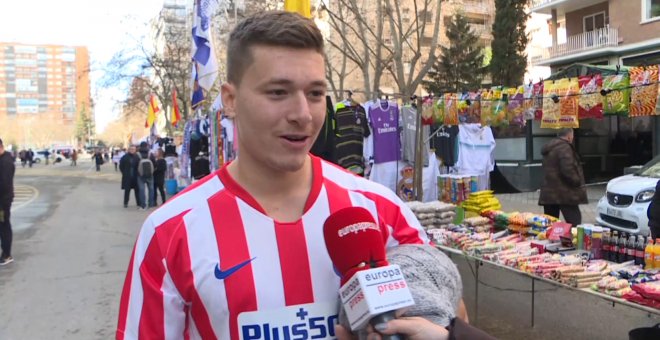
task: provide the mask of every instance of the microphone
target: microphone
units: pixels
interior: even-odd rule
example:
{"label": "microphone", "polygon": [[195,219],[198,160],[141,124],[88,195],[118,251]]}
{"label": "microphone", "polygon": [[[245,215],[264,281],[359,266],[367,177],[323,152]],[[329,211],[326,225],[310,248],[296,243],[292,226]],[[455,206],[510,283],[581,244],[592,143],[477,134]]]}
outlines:
{"label": "microphone", "polygon": [[[371,213],[363,207],[347,207],[330,215],[323,225],[324,238],[329,255],[341,278],[340,296],[351,330],[356,331],[362,329],[369,323],[374,326],[381,323],[385,323],[396,318],[395,311],[415,304],[399,266],[389,264],[387,260],[383,236]],[[384,340],[401,340],[404,336],[398,335],[383,335]]]}

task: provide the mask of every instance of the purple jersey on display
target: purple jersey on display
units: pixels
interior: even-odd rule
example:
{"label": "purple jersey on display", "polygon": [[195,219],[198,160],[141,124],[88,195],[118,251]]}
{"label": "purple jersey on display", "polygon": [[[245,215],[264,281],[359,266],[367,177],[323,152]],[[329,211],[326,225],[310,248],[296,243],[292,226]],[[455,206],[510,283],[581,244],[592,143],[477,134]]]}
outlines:
{"label": "purple jersey on display", "polygon": [[397,161],[401,159],[401,147],[399,131],[399,110],[396,105],[385,101],[381,101],[369,109],[369,118],[373,133],[374,163],[383,163],[393,161]]}

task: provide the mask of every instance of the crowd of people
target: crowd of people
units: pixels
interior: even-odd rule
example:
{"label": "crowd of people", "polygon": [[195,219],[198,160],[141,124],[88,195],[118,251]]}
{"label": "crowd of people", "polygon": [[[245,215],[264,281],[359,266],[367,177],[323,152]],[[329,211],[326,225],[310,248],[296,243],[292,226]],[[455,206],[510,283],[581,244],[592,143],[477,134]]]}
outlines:
{"label": "crowd of people", "polygon": [[115,163],[115,170],[119,170],[122,174],[121,187],[124,191],[124,207],[127,208],[129,203],[130,191],[133,190],[137,207],[143,210],[148,208],[152,208],[157,206],[158,197],[159,193],[163,205],[166,200],[166,195],[164,186],[167,167],[167,163],[164,157],[165,153],[161,147],[154,150],[150,149],[146,142],[141,142],[139,149],[134,146],[128,147],[128,152],[118,151],[114,153],[112,158]]}

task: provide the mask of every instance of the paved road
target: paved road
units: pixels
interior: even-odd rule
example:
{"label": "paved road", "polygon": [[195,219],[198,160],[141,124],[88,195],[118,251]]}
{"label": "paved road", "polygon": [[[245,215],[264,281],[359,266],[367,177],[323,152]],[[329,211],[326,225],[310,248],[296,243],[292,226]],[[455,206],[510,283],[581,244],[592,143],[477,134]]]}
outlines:
{"label": "paved road", "polygon": [[105,164],[100,174],[83,166],[74,168],[67,165],[36,165],[32,168],[18,168],[15,181],[17,196],[12,215],[14,234],[13,255],[16,261],[0,269],[0,340],[61,339],[108,339],[114,337],[119,297],[129,258],[139,227],[149,212],[123,208],[122,202],[123,196],[118,179],[111,164]]}

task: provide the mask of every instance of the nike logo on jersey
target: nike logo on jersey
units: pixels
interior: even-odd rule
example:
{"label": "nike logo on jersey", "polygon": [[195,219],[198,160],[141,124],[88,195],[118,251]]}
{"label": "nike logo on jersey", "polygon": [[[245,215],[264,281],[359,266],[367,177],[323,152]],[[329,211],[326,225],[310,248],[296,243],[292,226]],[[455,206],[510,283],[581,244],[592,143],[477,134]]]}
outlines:
{"label": "nike logo on jersey", "polygon": [[224,271],[220,269],[219,264],[216,264],[215,271],[215,277],[220,280],[223,280],[230,276],[248,264],[253,260],[256,258],[252,258],[236,265]]}

